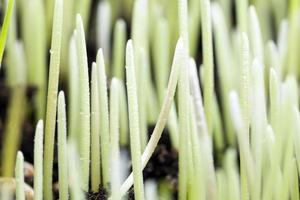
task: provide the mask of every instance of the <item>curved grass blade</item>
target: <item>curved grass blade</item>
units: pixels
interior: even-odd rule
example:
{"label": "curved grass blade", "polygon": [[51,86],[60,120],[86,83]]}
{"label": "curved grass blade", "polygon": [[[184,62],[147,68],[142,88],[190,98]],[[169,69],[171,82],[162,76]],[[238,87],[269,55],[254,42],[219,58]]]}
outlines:
{"label": "curved grass blade", "polygon": [[[149,141],[146,147],[142,156],[142,164],[143,170],[153,153],[156,147],[161,136],[163,130],[166,124],[173,101],[176,87],[178,82],[179,70],[182,64],[182,59],[184,51],[184,48],[182,39],[179,39],[176,48],[173,62],[170,76],[168,84],[168,88],[166,94],[162,108],[157,121],[156,125]],[[133,183],[133,175],[132,172],[122,185],[120,190],[122,197],[127,192],[132,185]]]}

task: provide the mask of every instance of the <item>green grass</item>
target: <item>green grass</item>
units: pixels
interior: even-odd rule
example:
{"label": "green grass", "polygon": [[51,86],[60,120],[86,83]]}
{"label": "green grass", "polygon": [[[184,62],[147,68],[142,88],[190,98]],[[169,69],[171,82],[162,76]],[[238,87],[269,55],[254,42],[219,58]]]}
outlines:
{"label": "green grass", "polygon": [[[86,199],[87,193],[106,192],[106,198],[116,200],[127,199],[130,193],[134,193],[135,199],[171,199],[176,190],[176,199],[251,200],[275,200],[299,199],[300,142],[299,81],[299,69],[300,61],[298,57],[300,1],[269,0],[241,0],[237,1],[215,0],[151,0],[121,1],[109,0],[94,3],[89,0],[76,1],[72,0],[32,0],[28,2],[7,0],[7,8],[1,6],[5,14],[0,35],[0,64],[3,60],[0,76],[0,110],[1,156],[0,199],[7,200],[13,195],[22,200],[34,192],[34,199],[53,200],[53,189],[58,189],[60,199]],[[28,153],[32,148],[35,169],[33,189],[25,183],[27,177],[23,168],[29,160]],[[152,166],[155,174],[160,170],[166,171],[166,176],[149,179],[143,176],[144,169],[147,176],[153,153],[157,162]],[[164,148],[159,141],[166,142],[169,136],[168,148]],[[2,57],[7,37],[7,53]],[[178,163],[178,169],[169,165]],[[27,145],[28,141],[34,143],[33,147]],[[164,161],[164,167],[156,163]],[[59,182],[53,182],[55,174]],[[54,168],[58,165],[58,175]]]}
{"label": "green grass", "polygon": [[8,1],[7,2],[7,6],[6,13],[5,15],[3,24],[1,28],[0,39],[0,67],[1,69],[2,58],[3,60],[3,55],[7,38],[8,32],[9,32],[9,28],[11,21],[14,5],[15,1],[14,0],[10,0]]}
{"label": "green grass", "polygon": [[54,144],[55,132],[55,128],[57,105],[57,98],[58,88],[59,74],[61,47],[61,43],[63,20],[63,1],[59,0],[56,0],[55,4],[53,25],[52,36],[52,40],[50,54],[50,63],[49,72],[48,89],[47,102],[45,124],[45,131],[44,168],[43,172],[44,172],[43,186],[44,192],[44,199],[48,200],[52,199],[53,194],[52,193],[52,186],[53,164]]}

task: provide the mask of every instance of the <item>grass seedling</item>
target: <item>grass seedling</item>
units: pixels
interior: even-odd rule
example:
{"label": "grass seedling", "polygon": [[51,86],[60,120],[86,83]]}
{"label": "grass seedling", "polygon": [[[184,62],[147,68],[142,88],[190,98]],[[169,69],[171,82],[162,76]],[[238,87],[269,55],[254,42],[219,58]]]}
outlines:
{"label": "grass seedling", "polygon": [[158,195],[156,182],[154,181],[148,180],[150,181],[146,181],[145,184],[145,195],[146,199],[158,199]]}
{"label": "grass seedling", "polygon": [[69,121],[68,130],[69,137],[75,140],[75,138],[79,137],[78,125],[79,123],[79,114],[78,116],[79,110],[79,96],[80,94],[78,89],[79,85],[79,77],[78,60],[76,48],[76,32],[75,30],[70,40],[69,53],[69,69],[70,73],[69,78],[69,102],[68,117]]}
{"label": "grass seedling", "polygon": [[126,25],[125,21],[120,19],[116,23],[114,30],[113,56],[112,65],[113,71],[112,75],[122,80],[124,80],[124,64],[125,52],[126,32]]}
{"label": "grass seedling", "polygon": [[16,187],[16,200],[25,200],[25,193],[24,188],[25,190],[24,177],[24,158],[22,153],[20,152],[18,152],[17,155],[15,171]]}
{"label": "grass seedling", "polygon": [[75,34],[76,42],[76,49],[78,62],[79,74],[79,92],[80,96],[79,103],[79,113],[80,111],[79,119],[79,123],[80,133],[77,139],[79,142],[79,149],[82,174],[82,188],[84,191],[88,191],[89,185],[89,179],[90,173],[89,175],[90,161],[90,94],[89,83],[88,68],[86,46],[85,37],[83,25],[82,20],[80,15],[76,15],[76,30]]}
{"label": "grass seedling", "polygon": [[201,152],[200,140],[197,129],[198,128],[195,114],[196,114],[193,100],[194,99],[190,98],[190,134],[191,138],[190,138],[192,145],[192,154],[193,158],[192,159],[194,162],[194,169],[193,173],[192,184],[190,185],[191,189],[191,199],[195,199],[197,198],[201,199],[205,199],[206,192],[204,191],[206,190],[205,185],[205,180],[201,178],[204,176],[203,172],[202,163],[201,154],[203,154],[203,152]]}
{"label": "grass seedling", "polygon": [[101,156],[102,170],[102,174],[103,178],[102,179],[104,187],[108,188],[109,178],[109,167],[110,163],[109,158],[110,158],[109,151],[109,144],[110,146],[109,137],[109,115],[108,104],[107,83],[107,79],[106,75],[104,59],[102,49],[100,49],[97,54],[97,62],[99,93],[100,112],[101,114],[99,125],[100,127],[100,146]]}
{"label": "grass seedling", "polygon": [[188,103],[186,96],[187,98],[189,94],[188,75],[188,61],[186,56],[185,55],[182,59],[181,67],[178,85],[179,99],[179,134],[179,150],[180,148],[179,155],[179,199],[184,200],[182,199],[186,199],[187,193],[187,170],[186,172],[187,165],[187,161],[188,161],[186,157],[188,154],[187,149],[188,151],[188,145],[186,135],[187,132],[189,134],[188,130],[189,124],[189,119],[188,110],[189,101]]}
{"label": "grass seedling", "polygon": [[[256,180],[261,180],[262,166],[262,136],[267,124],[266,125],[267,118],[266,120],[265,93],[264,82],[263,67],[259,60],[254,60],[253,65],[251,70],[252,94],[252,109],[259,111],[260,112],[252,112],[251,121],[251,128],[252,132],[251,139],[251,148],[253,156],[255,163]],[[253,198],[257,198],[259,197],[254,195],[260,195],[260,182],[254,185]]]}
{"label": "grass seedling", "polygon": [[119,81],[115,78],[113,78],[111,83],[110,92],[110,134],[111,152],[110,150],[111,156],[111,172],[110,177],[112,200],[120,200],[121,198],[120,194],[119,192],[121,183],[120,176],[120,170],[121,172],[120,165],[120,157],[119,136],[120,138],[119,129],[119,121],[120,123],[119,116],[120,111],[119,106],[120,108],[119,103],[120,97],[119,99],[120,87]]}
{"label": "grass seedling", "polygon": [[[242,51],[241,60],[241,68],[242,66],[241,73],[241,86],[240,90],[241,98],[241,107],[243,120],[244,128],[244,132],[247,138],[249,134],[250,118],[250,85],[250,73],[249,60],[250,56],[249,47],[249,43],[247,35],[244,33],[242,33],[241,38],[241,53]],[[245,199],[249,199],[248,189],[247,182],[247,178],[246,173],[243,166],[244,162],[242,160],[241,163],[241,174],[242,194],[242,198]]]}
{"label": "grass seedling", "polygon": [[64,80],[68,81],[69,79],[68,75],[72,73],[73,72],[69,69],[73,58],[70,58],[70,54],[71,50],[69,49],[70,45],[70,37],[72,34],[75,23],[74,24],[75,13],[75,9],[76,1],[72,0],[65,0],[64,3],[63,17],[64,21],[63,31],[62,40],[62,50],[61,63],[60,74],[62,78],[62,80]]}
{"label": "grass seedling", "polygon": [[[295,148],[295,152],[297,164],[300,163],[300,149],[298,145],[300,140],[299,141],[300,137],[299,131],[300,129],[299,121],[300,123],[300,114],[298,110],[294,107],[293,109],[294,119],[296,121],[295,124],[296,124],[295,129],[295,145],[294,143]],[[299,165],[297,165],[298,167],[299,169]]]}
{"label": "grass seedling", "polygon": [[[151,80],[150,62],[149,53],[149,39],[150,35],[149,24],[149,17],[148,8],[149,4],[148,0],[139,0],[134,2],[132,21],[132,29],[131,34],[135,51],[135,68],[137,76],[138,99],[140,114],[140,126],[142,135],[147,136],[143,130],[146,123],[154,123],[157,117],[158,109],[158,102],[156,96],[155,90]],[[147,71],[144,75],[146,79],[142,80],[141,76],[143,70]],[[148,98],[144,99],[144,92],[148,93],[147,94]],[[139,81],[143,81],[145,83],[144,87]],[[143,92],[141,87],[146,88]],[[141,143],[144,149],[144,142]]]}
{"label": "grass seedling", "polygon": [[44,144],[43,146],[44,132],[43,121],[41,120],[37,124],[35,133],[34,156],[34,167],[35,171],[34,180],[34,192],[35,192],[34,196],[34,200],[42,200],[43,198],[43,150]]}
{"label": "grass seedling", "polygon": [[299,49],[298,45],[295,45],[299,43],[299,39],[297,36],[299,35],[300,29],[297,22],[300,15],[299,6],[295,6],[290,13],[289,20],[288,42],[288,48],[287,61],[288,63],[287,68],[288,72],[292,73],[298,76],[299,76],[299,71],[297,63],[298,63],[299,59],[296,53]]}
{"label": "grass seedling", "polygon": [[0,198],[3,200],[10,200],[14,197],[13,196],[10,185],[8,184],[3,184],[1,187],[0,194]]}
{"label": "grass seedling", "polygon": [[280,104],[280,92],[279,79],[277,74],[273,68],[270,69],[269,82],[269,90],[270,96],[269,94],[270,100],[270,112],[269,110],[270,116],[270,122],[273,128],[273,131],[277,134],[279,130],[278,130],[280,122],[279,123],[280,118],[280,114],[279,110]]}
{"label": "grass seedling", "polygon": [[137,75],[138,89],[138,96],[139,112],[139,123],[141,139],[141,148],[143,151],[148,141],[147,128],[147,99],[144,93],[150,89],[148,88],[147,87],[147,62],[146,53],[144,48],[139,48],[139,52],[137,55],[139,59],[137,59],[137,63],[138,69],[136,70],[138,74]]}
{"label": "grass seedling", "polygon": [[202,28],[203,54],[204,74],[204,105],[207,123],[209,133],[212,137],[213,109],[213,101],[214,79],[214,74],[213,51],[212,31],[211,22],[211,10],[210,1],[208,0],[202,0],[201,3],[200,8],[201,12]]}
{"label": "grass seedling", "polygon": [[223,122],[225,129],[227,142],[234,145],[235,137],[233,127],[231,121],[231,115],[229,105],[229,101],[228,97],[230,90],[234,89],[235,80],[230,77],[237,75],[236,69],[229,67],[234,65],[234,59],[233,52],[229,51],[225,51],[222,49],[228,49],[232,47],[228,25],[226,25],[224,9],[217,3],[212,3],[212,19],[214,32],[216,51],[216,57],[215,57],[217,65],[217,71],[220,82],[221,93],[221,97],[223,100],[220,106],[224,117]]}
{"label": "grass seedling", "polygon": [[59,185],[59,199],[63,200],[67,200],[68,198],[68,169],[67,162],[66,162],[68,158],[67,155],[67,133],[66,111],[64,91],[60,91],[58,97],[57,115],[58,121],[57,119],[58,133],[58,163]]}
{"label": "grass seedling", "polygon": [[110,56],[110,48],[111,28],[111,7],[108,1],[102,1],[98,3],[97,14],[97,27],[96,31],[97,35],[97,47],[102,49],[104,58],[105,58],[106,64],[106,69],[105,69],[108,75],[110,72],[108,67],[108,63]]}
{"label": "grass seedling", "polygon": [[248,0],[239,0],[241,1],[237,1],[237,5],[236,9],[237,11],[237,15],[238,27],[240,32],[247,32],[248,28],[247,23],[248,25],[247,20],[248,19],[247,16]]}
{"label": "grass seedling", "polygon": [[169,28],[166,19],[162,18],[160,18],[157,26],[157,30],[155,31],[154,40],[155,51],[154,51],[155,73],[155,77],[156,85],[159,101],[160,107],[163,102],[163,98],[165,93],[165,90],[167,86],[167,82],[168,74],[170,70],[169,63],[170,56],[169,55],[169,45],[170,41],[169,36]]}
{"label": "grass seedling", "polygon": [[[207,176],[208,190],[207,192],[210,197],[213,197],[215,194],[216,186],[216,182],[215,177],[216,179],[215,171],[213,163],[212,150],[212,143],[211,138],[209,134],[205,115],[199,82],[196,71],[196,67],[194,63],[194,61],[190,61],[189,66],[189,79],[191,91],[191,93],[195,110],[195,118],[197,127],[197,131],[199,134],[202,149],[201,150],[203,153],[203,160],[202,162],[207,164],[203,168],[208,171],[206,172],[210,175]],[[217,139],[221,136],[216,136]]]}
{"label": "grass seedling", "polygon": [[183,40],[183,52],[180,62],[180,71],[178,81],[178,100],[179,120],[178,118],[179,124],[179,170],[178,174],[179,184],[179,199],[183,200],[187,198],[187,188],[188,180],[187,176],[188,176],[187,166],[190,166],[187,164],[188,158],[187,159],[188,151],[188,142],[187,138],[186,133],[189,134],[189,96],[190,90],[188,78],[188,70],[189,62],[188,64],[189,48],[188,29],[187,22],[188,24],[187,4],[187,0],[179,0],[178,4],[179,26],[180,34]]}
{"label": "grass seedling", "polygon": [[215,147],[216,151],[221,151],[224,147],[224,139],[222,125],[222,121],[220,107],[218,103],[217,96],[218,95],[214,94],[214,104],[213,109],[214,107],[214,114],[215,112],[213,119],[214,121],[213,126],[214,136],[213,138],[215,143]]}
{"label": "grass seedling", "polygon": [[248,136],[249,132],[250,119],[250,85],[250,76],[249,57],[250,57],[249,52],[249,43],[247,35],[244,33],[242,33],[241,38],[241,50],[242,48],[241,63],[241,86],[240,90],[241,98],[241,106],[243,119],[245,128],[245,132]]}
{"label": "grass seedling", "polygon": [[174,147],[174,148],[178,149],[179,143],[179,136],[178,119],[177,112],[175,104],[175,102],[173,102],[171,107],[169,119],[167,126],[168,126],[168,129],[170,129],[170,135],[172,144]]}
{"label": "grass seedling", "polygon": [[225,157],[225,167],[227,183],[229,187],[227,188],[229,189],[227,199],[237,200],[241,199],[240,194],[240,184],[239,179],[238,172],[235,161],[236,159],[236,153],[234,150],[230,149],[226,152]]}
{"label": "grass seedling", "polygon": [[249,25],[249,38],[251,50],[253,58],[261,59],[260,60],[261,62],[264,61],[263,41],[262,35],[258,18],[256,12],[255,7],[250,5],[248,13]]}
{"label": "grass seedling", "polygon": [[101,176],[100,155],[100,128],[99,123],[100,119],[99,100],[98,74],[97,65],[98,64],[94,63],[92,64],[91,91],[91,187],[93,192],[97,192],[99,188],[99,186],[101,182]]}
{"label": "grass seedling", "polygon": [[52,200],[52,189],[53,159],[54,143],[55,129],[56,113],[58,86],[59,75],[61,40],[63,20],[63,0],[56,0],[55,4],[52,35],[52,40],[50,54],[50,64],[49,73],[48,88],[47,103],[46,112],[45,133],[44,166],[44,171],[43,169],[44,177],[44,181],[43,185],[44,193],[44,198],[47,200]]}
{"label": "grass seedling", "polygon": [[231,104],[230,103],[231,109],[233,122],[236,130],[237,137],[239,150],[241,154],[241,166],[245,168],[244,172],[245,171],[247,178],[246,178],[248,186],[250,189],[250,191],[253,191],[254,184],[253,179],[254,181],[254,174],[253,169],[254,171],[253,164],[253,159],[251,154],[249,140],[248,135],[246,135],[243,123],[242,114],[241,114],[239,101],[237,93],[235,91],[231,91],[229,95],[230,100]]}
{"label": "grass seedling", "polygon": [[16,1],[12,0],[8,0],[6,12],[4,19],[4,21],[1,29],[0,38],[0,69],[1,67],[1,66],[4,50],[7,38],[7,35],[9,31],[9,29],[11,18],[13,12],[14,2]]}
{"label": "grass seedling", "polygon": [[128,145],[128,141],[129,137],[128,132],[128,113],[127,106],[126,91],[124,83],[120,80],[119,82],[120,86],[120,92],[119,96],[120,100],[119,99],[120,107],[120,144],[121,146],[125,146]]}
{"label": "grass seedling", "polygon": [[70,190],[70,198],[73,200],[81,200],[85,198],[84,196],[84,192],[82,191],[82,187],[80,166],[80,161],[78,156],[78,152],[76,152],[76,147],[74,141],[70,140],[68,143],[67,149],[68,149],[68,177],[69,182],[68,183]]}
{"label": "grass seedling", "polygon": [[128,97],[129,119],[130,140],[131,152],[132,162],[133,174],[134,184],[135,198],[139,200],[144,200],[144,189],[142,171],[141,148],[140,130],[139,126],[138,103],[137,93],[134,57],[133,45],[131,40],[128,40],[126,47],[126,71],[127,93]]}
{"label": "grass seedling", "polygon": [[200,11],[199,13],[200,1],[198,0],[194,0],[189,2],[189,15],[188,19],[189,37],[190,44],[189,49],[190,54],[192,57],[196,57],[197,51],[197,45],[199,42],[200,38],[198,37],[200,33],[201,30],[200,25],[201,27],[200,19],[201,21],[200,15],[201,17]]}

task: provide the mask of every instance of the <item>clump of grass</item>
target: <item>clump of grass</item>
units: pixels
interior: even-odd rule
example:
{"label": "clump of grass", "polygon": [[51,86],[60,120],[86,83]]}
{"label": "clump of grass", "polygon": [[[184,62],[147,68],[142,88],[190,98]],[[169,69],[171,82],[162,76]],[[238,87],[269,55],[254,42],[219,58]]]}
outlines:
{"label": "clump of grass", "polygon": [[[299,77],[297,50],[299,45],[299,2],[282,0],[266,2],[262,0],[252,1],[242,0],[238,1],[182,0],[150,1],[146,0],[124,1],[121,6],[114,1],[100,1],[94,9],[90,0],[74,1],[51,0],[44,2],[33,0],[27,3],[18,0],[13,11],[14,0],[9,0],[0,36],[0,64],[2,60],[6,38],[8,34],[7,55],[3,61],[6,70],[4,74],[5,80],[11,91],[7,113],[1,106],[0,121],[4,115],[4,136],[1,154],[0,199],[8,200],[13,194],[10,185],[15,186],[16,200],[25,200],[28,187],[24,181],[24,157],[20,150],[22,139],[29,136],[22,133],[24,121],[36,124],[34,143],[34,199],[53,199],[54,150],[57,143],[59,199],[85,199],[92,195],[115,200],[128,198],[131,190],[137,200],[162,198],[169,199],[178,191],[177,199],[217,200],[226,199],[234,200],[243,199],[299,199],[300,142]],[[166,169],[166,177],[154,177],[150,180],[142,171],[152,165],[156,174]],[[32,84],[38,91],[32,98],[26,98],[26,87]],[[51,40],[48,81],[46,77],[47,54],[50,36]],[[146,166],[154,154],[156,162],[165,162],[161,169],[157,169],[157,163]],[[169,156],[172,163],[178,163],[178,169],[169,167]],[[170,144],[164,140],[158,144],[163,134],[170,139]],[[163,152],[156,156],[156,147]],[[275,23],[267,23],[268,19],[275,19]],[[153,132],[149,133],[151,125],[155,125]],[[128,153],[131,159],[124,159]],[[45,96],[47,92],[47,101],[45,106]],[[28,154],[24,150],[25,160]]]}

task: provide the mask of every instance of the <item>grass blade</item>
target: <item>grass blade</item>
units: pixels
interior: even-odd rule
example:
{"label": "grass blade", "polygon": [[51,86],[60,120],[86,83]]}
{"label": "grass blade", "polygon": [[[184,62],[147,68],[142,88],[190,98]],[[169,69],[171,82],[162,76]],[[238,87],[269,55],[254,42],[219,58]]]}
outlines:
{"label": "grass blade", "polygon": [[80,162],[78,157],[78,153],[76,149],[75,143],[72,140],[68,142],[67,150],[68,148],[68,171],[69,183],[71,200],[81,200],[85,199],[85,195],[81,188],[82,184],[80,165]]}
{"label": "grass blade", "polygon": [[91,188],[93,192],[98,192],[100,183],[101,183],[101,175],[100,156],[100,127],[99,123],[100,119],[99,98],[98,77],[97,64],[93,62],[92,66],[91,79]]}
{"label": "grass blade", "polygon": [[144,200],[144,193],[143,178],[142,171],[141,148],[141,144],[139,123],[138,100],[136,82],[135,68],[134,61],[134,53],[131,39],[129,40],[126,47],[126,70],[127,92],[128,97],[129,119],[130,137],[132,164],[133,171],[134,187],[135,198],[139,200]]}
{"label": "grass blade", "polygon": [[67,161],[68,157],[67,156],[67,144],[66,137],[67,139],[67,134],[66,109],[64,92],[60,90],[58,97],[58,119],[57,123],[58,129],[58,163],[59,183],[59,199],[62,200],[68,200],[68,170]]}
{"label": "grass blade", "polygon": [[246,135],[244,131],[245,131],[243,123],[242,115],[240,109],[240,105],[237,93],[235,91],[231,91],[229,95],[230,100],[230,104],[232,116],[234,127],[235,127],[238,141],[238,146],[241,157],[241,161],[240,167],[244,167],[247,178],[245,179],[248,181],[248,185],[250,189],[250,191],[253,191],[254,183],[254,171],[253,173],[254,168],[253,164],[253,160],[250,148],[249,139],[247,135]]}
{"label": "grass blade", "polygon": [[[69,118],[68,132],[69,138],[75,139],[80,136],[79,135],[79,105],[79,96],[80,94],[78,89],[79,87],[79,74],[78,59],[76,47],[76,32],[75,30],[70,40],[69,53],[69,73],[70,71],[69,78],[69,103],[68,120]],[[78,142],[77,145],[79,145]]]}
{"label": "grass blade", "polygon": [[90,156],[90,93],[89,84],[88,67],[86,47],[85,37],[83,25],[82,20],[80,15],[77,15],[76,20],[76,40],[77,54],[79,70],[79,85],[80,97],[79,101],[80,117],[79,123],[80,131],[80,137],[76,139],[81,142],[80,143],[79,149],[81,165],[82,177],[82,188],[84,191],[88,191],[89,185],[89,178]]}
{"label": "grass blade", "polygon": [[17,155],[16,166],[15,170],[16,188],[16,200],[25,200],[25,192],[24,187],[25,189],[24,176],[24,158],[22,153],[20,152],[18,152]]}
{"label": "grass blade", "polygon": [[109,2],[107,1],[100,1],[98,5],[97,12],[97,30],[96,28],[97,34],[97,47],[102,49],[103,53],[106,62],[106,71],[108,75],[110,72],[110,68],[108,68],[108,62],[110,57],[111,45],[110,47],[111,29],[111,6]]}
{"label": "grass blade", "polygon": [[4,50],[7,38],[8,30],[9,32],[9,27],[11,19],[11,18],[13,11],[14,4],[14,0],[8,0],[8,2],[3,24],[0,35],[0,68],[1,70],[1,66]]}
{"label": "grass blade", "polygon": [[255,7],[250,5],[248,13],[249,23],[249,32],[248,30],[250,45],[253,58],[257,58],[260,59],[260,62],[264,62],[264,53],[263,42],[260,25],[259,22]]}
{"label": "grass blade", "polygon": [[240,32],[247,32],[248,27],[247,24],[247,14],[248,4],[248,0],[239,0],[237,1],[236,2],[237,15],[238,27]]}
{"label": "grass blade", "polygon": [[124,60],[126,36],[126,25],[125,21],[120,19],[120,20],[117,21],[115,25],[114,35],[113,52],[113,59],[112,63],[113,73],[112,72],[113,77],[116,77],[122,80],[124,80]]}
{"label": "grass blade", "polygon": [[214,74],[213,51],[212,31],[211,22],[211,12],[210,1],[208,0],[202,0],[200,5],[202,25],[202,38],[203,46],[202,44],[204,71],[204,108],[206,116],[208,131],[212,137],[213,116],[212,117],[213,109],[213,101],[214,79]]}
{"label": "grass blade", "polygon": [[34,200],[42,200],[43,198],[43,143],[44,133],[43,122],[44,121],[40,120],[37,125],[35,133],[35,137],[34,142],[35,140],[34,147],[34,168],[35,172],[34,173]]}
{"label": "grass blade", "polygon": [[230,112],[229,101],[228,97],[230,90],[234,89],[236,81],[237,80],[231,77],[238,77],[237,69],[231,66],[234,66],[233,56],[234,52],[230,51],[224,51],[224,49],[231,49],[232,47],[230,35],[228,27],[225,21],[224,12],[219,4],[215,2],[212,5],[212,16],[215,41],[216,51],[216,71],[220,81],[220,96],[222,100],[220,104],[221,110],[224,116],[223,122],[225,129],[226,134],[226,138],[229,144],[235,144],[235,138],[233,126],[231,121]]}
{"label": "grass blade", "polygon": [[120,105],[120,143],[123,147],[124,146],[128,145],[128,141],[129,137],[128,132],[128,112],[126,94],[126,90],[123,81],[120,81],[120,95],[119,93],[120,101],[119,99]]}
{"label": "grass blade", "polygon": [[110,163],[109,158],[110,158],[109,151],[110,147],[108,146],[110,145],[109,138],[109,118],[108,103],[107,84],[107,80],[105,68],[104,59],[102,49],[100,49],[97,54],[97,59],[98,77],[99,77],[98,81],[99,89],[100,113],[101,117],[100,118],[100,145],[102,164],[102,169],[103,183],[104,187],[108,188],[109,178],[109,167]]}
{"label": "grass blade", "polygon": [[154,53],[153,57],[154,61],[155,79],[158,96],[159,102],[159,106],[161,106],[163,102],[163,99],[167,85],[168,74],[170,69],[169,66],[169,56],[170,58],[169,51],[169,45],[170,41],[169,36],[169,30],[168,23],[165,18],[160,18],[158,22],[157,28],[155,32],[154,39],[154,44],[155,50],[152,52]]}
{"label": "grass blade", "polygon": [[48,91],[46,112],[45,135],[45,143],[44,166],[44,194],[45,194],[44,198],[47,200],[52,200],[52,179],[53,161],[54,141],[55,129],[56,113],[57,95],[59,75],[61,41],[62,30],[63,18],[63,0],[56,0],[55,4],[53,25],[52,36],[52,40],[50,54],[50,61]]}
{"label": "grass blade", "polygon": [[112,200],[120,200],[121,198],[120,193],[119,195],[120,185],[120,169],[120,163],[120,158],[119,137],[119,100],[120,86],[119,82],[120,81],[115,78],[113,78],[111,83],[110,96],[110,130],[111,152],[111,175],[110,173],[111,181],[111,188]]}

